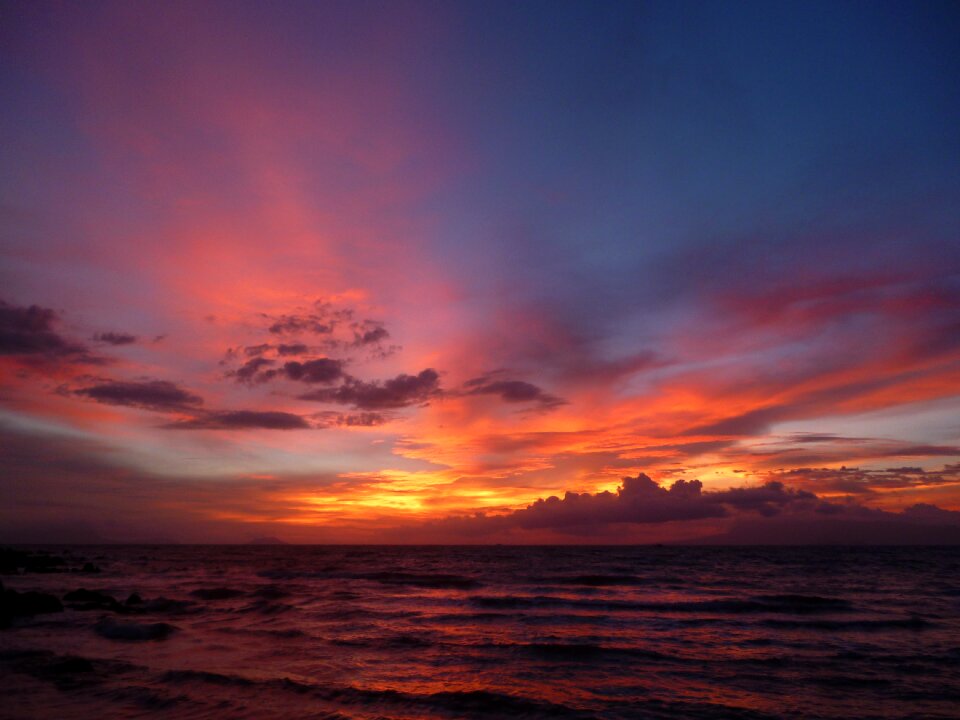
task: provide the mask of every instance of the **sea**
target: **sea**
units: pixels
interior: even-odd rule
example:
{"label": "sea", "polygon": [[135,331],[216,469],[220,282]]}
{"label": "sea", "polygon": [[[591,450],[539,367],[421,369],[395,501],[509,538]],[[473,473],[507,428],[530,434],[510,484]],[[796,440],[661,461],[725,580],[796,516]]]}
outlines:
{"label": "sea", "polygon": [[290,718],[392,720],[439,718],[960,718],[960,549],[947,547],[806,547],[222,546],[53,546],[42,549],[65,560],[60,572],[20,572],[0,576],[6,590],[55,594],[65,610],[18,618],[0,632],[0,718]]}

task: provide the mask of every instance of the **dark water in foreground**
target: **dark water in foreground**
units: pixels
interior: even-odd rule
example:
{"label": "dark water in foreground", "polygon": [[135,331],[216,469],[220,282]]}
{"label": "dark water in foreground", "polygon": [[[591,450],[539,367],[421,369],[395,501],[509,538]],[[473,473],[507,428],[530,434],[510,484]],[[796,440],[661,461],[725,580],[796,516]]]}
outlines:
{"label": "dark water in foreground", "polygon": [[75,603],[63,612],[18,620],[0,634],[0,718],[102,718],[155,716],[175,718],[361,718],[960,717],[960,552],[954,548],[826,548],[198,547],[74,547],[69,563],[91,560],[104,569],[99,575],[25,573],[1,578],[7,588],[63,594],[81,587],[108,593],[122,602],[135,590],[145,602],[124,608]]}

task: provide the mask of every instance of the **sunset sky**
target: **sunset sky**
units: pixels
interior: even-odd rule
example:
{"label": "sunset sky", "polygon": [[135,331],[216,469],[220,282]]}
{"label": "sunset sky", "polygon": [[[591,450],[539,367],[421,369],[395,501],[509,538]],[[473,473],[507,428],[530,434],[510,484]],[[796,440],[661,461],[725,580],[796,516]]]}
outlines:
{"label": "sunset sky", "polygon": [[785,543],[804,538],[907,540],[920,528],[960,526],[960,14],[956,3],[351,2],[4,2],[0,14],[0,541],[241,541],[269,535],[291,542],[673,542],[715,537]]}

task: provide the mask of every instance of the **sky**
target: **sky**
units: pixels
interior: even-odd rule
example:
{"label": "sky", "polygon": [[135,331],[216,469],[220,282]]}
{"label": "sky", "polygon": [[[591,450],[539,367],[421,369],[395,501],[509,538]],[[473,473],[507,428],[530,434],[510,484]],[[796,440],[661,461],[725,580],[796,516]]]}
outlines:
{"label": "sky", "polygon": [[329,543],[960,542],[960,45],[960,12],[953,2],[209,2],[2,2],[0,21],[0,542],[245,542],[257,538]]}

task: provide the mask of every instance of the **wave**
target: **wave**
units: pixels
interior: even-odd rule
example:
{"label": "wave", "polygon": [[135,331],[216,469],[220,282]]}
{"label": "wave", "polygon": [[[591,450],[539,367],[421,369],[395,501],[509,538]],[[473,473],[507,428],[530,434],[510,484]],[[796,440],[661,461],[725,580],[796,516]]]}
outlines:
{"label": "wave", "polygon": [[597,574],[593,575],[580,575],[567,577],[551,578],[548,581],[559,584],[579,585],[593,587],[622,586],[627,586],[640,584],[643,581],[635,575],[610,575]]}
{"label": "wave", "polygon": [[276,584],[267,584],[259,587],[251,593],[251,596],[267,600],[275,600],[290,596],[290,591]]}
{"label": "wave", "polygon": [[162,675],[161,680],[168,683],[179,684],[186,682],[196,681],[218,685],[237,686],[251,686],[255,684],[253,680],[242,675],[199,670],[170,670]]}
{"label": "wave", "polygon": [[826,631],[879,631],[891,629],[924,630],[935,626],[934,622],[915,616],[907,618],[884,619],[828,620],[806,620],[768,619],[762,623],[768,627],[817,630]]}
{"label": "wave", "polygon": [[476,579],[452,574],[425,574],[404,572],[385,571],[380,572],[343,575],[345,578],[375,581],[387,585],[402,585],[433,589],[461,589],[465,590],[478,588],[482,586]]}
{"label": "wave", "polygon": [[[960,652],[955,550],[902,551],[897,562],[871,551],[701,549],[685,551],[638,549],[376,549],[352,563],[340,561],[347,550],[333,548],[253,552],[204,547],[150,549],[149,562],[136,560],[141,551],[114,547],[101,576],[19,574],[1,579],[21,592],[42,591],[67,608],[62,612],[19,618],[0,634],[0,678],[7,679],[0,717],[174,717],[186,720],[271,717],[357,718],[599,718],[688,718],[849,717],[953,717],[960,697]],[[149,628],[164,621],[180,628],[166,638],[151,639]]]}
{"label": "wave", "polygon": [[398,649],[407,650],[434,648],[442,648],[453,656],[462,657],[464,653],[486,652],[507,653],[543,660],[562,661],[654,660],[659,661],[675,659],[656,651],[642,648],[617,647],[588,642],[542,642],[520,643],[505,642],[479,643],[444,642],[413,634],[384,635],[386,636],[333,639],[330,644],[342,647],[368,648],[376,650]]}
{"label": "wave", "polygon": [[284,581],[298,579],[351,580],[373,581],[386,585],[418,587],[430,589],[458,589],[467,590],[482,587],[482,583],[475,578],[446,573],[418,573],[388,570],[371,572],[350,572],[337,567],[323,570],[314,570],[303,572],[280,569],[264,570],[257,573],[260,578]]}
{"label": "wave", "polygon": [[421,635],[405,634],[397,634],[371,638],[343,638],[331,640],[331,644],[338,646],[351,647],[360,647],[378,649],[410,649],[431,647],[438,644]]}
{"label": "wave", "polygon": [[239,674],[194,670],[175,670],[164,673],[162,680],[172,684],[200,683],[231,687],[255,687],[267,686],[301,694],[309,694],[318,699],[350,705],[393,707],[445,712],[472,717],[505,717],[586,719],[593,716],[563,704],[517,695],[485,690],[451,690],[428,693],[417,693],[388,689],[374,689],[351,686],[338,686],[322,685],[304,678],[279,677],[266,679],[255,679]]}
{"label": "wave", "polygon": [[146,601],[142,604],[137,606],[140,612],[157,614],[176,615],[188,614],[201,612],[203,608],[193,601],[181,600],[177,600],[164,597],[160,597]]}
{"label": "wave", "polygon": [[511,609],[564,608],[611,611],[644,611],[660,613],[707,613],[726,614],[777,613],[798,614],[848,612],[853,609],[849,602],[841,599],[798,595],[775,595],[761,596],[745,599],[732,598],[712,600],[669,602],[571,598],[541,595],[537,596],[472,596],[468,600],[476,606],[486,608]]}
{"label": "wave", "polygon": [[121,676],[143,668],[126,661],[111,659],[90,658],[72,654],[63,655],[47,650],[25,650],[0,651],[0,677],[4,674],[5,669],[52,683],[59,689],[65,691],[96,684],[107,678]]}
{"label": "wave", "polygon": [[253,613],[261,615],[276,615],[286,613],[296,609],[293,605],[265,600],[258,600],[236,611],[240,613]]}
{"label": "wave", "polygon": [[594,643],[578,642],[564,643],[542,642],[532,643],[498,643],[482,646],[530,656],[541,659],[566,661],[627,660],[644,660],[661,661],[670,660],[670,657],[656,651],[639,648],[612,647]]}

